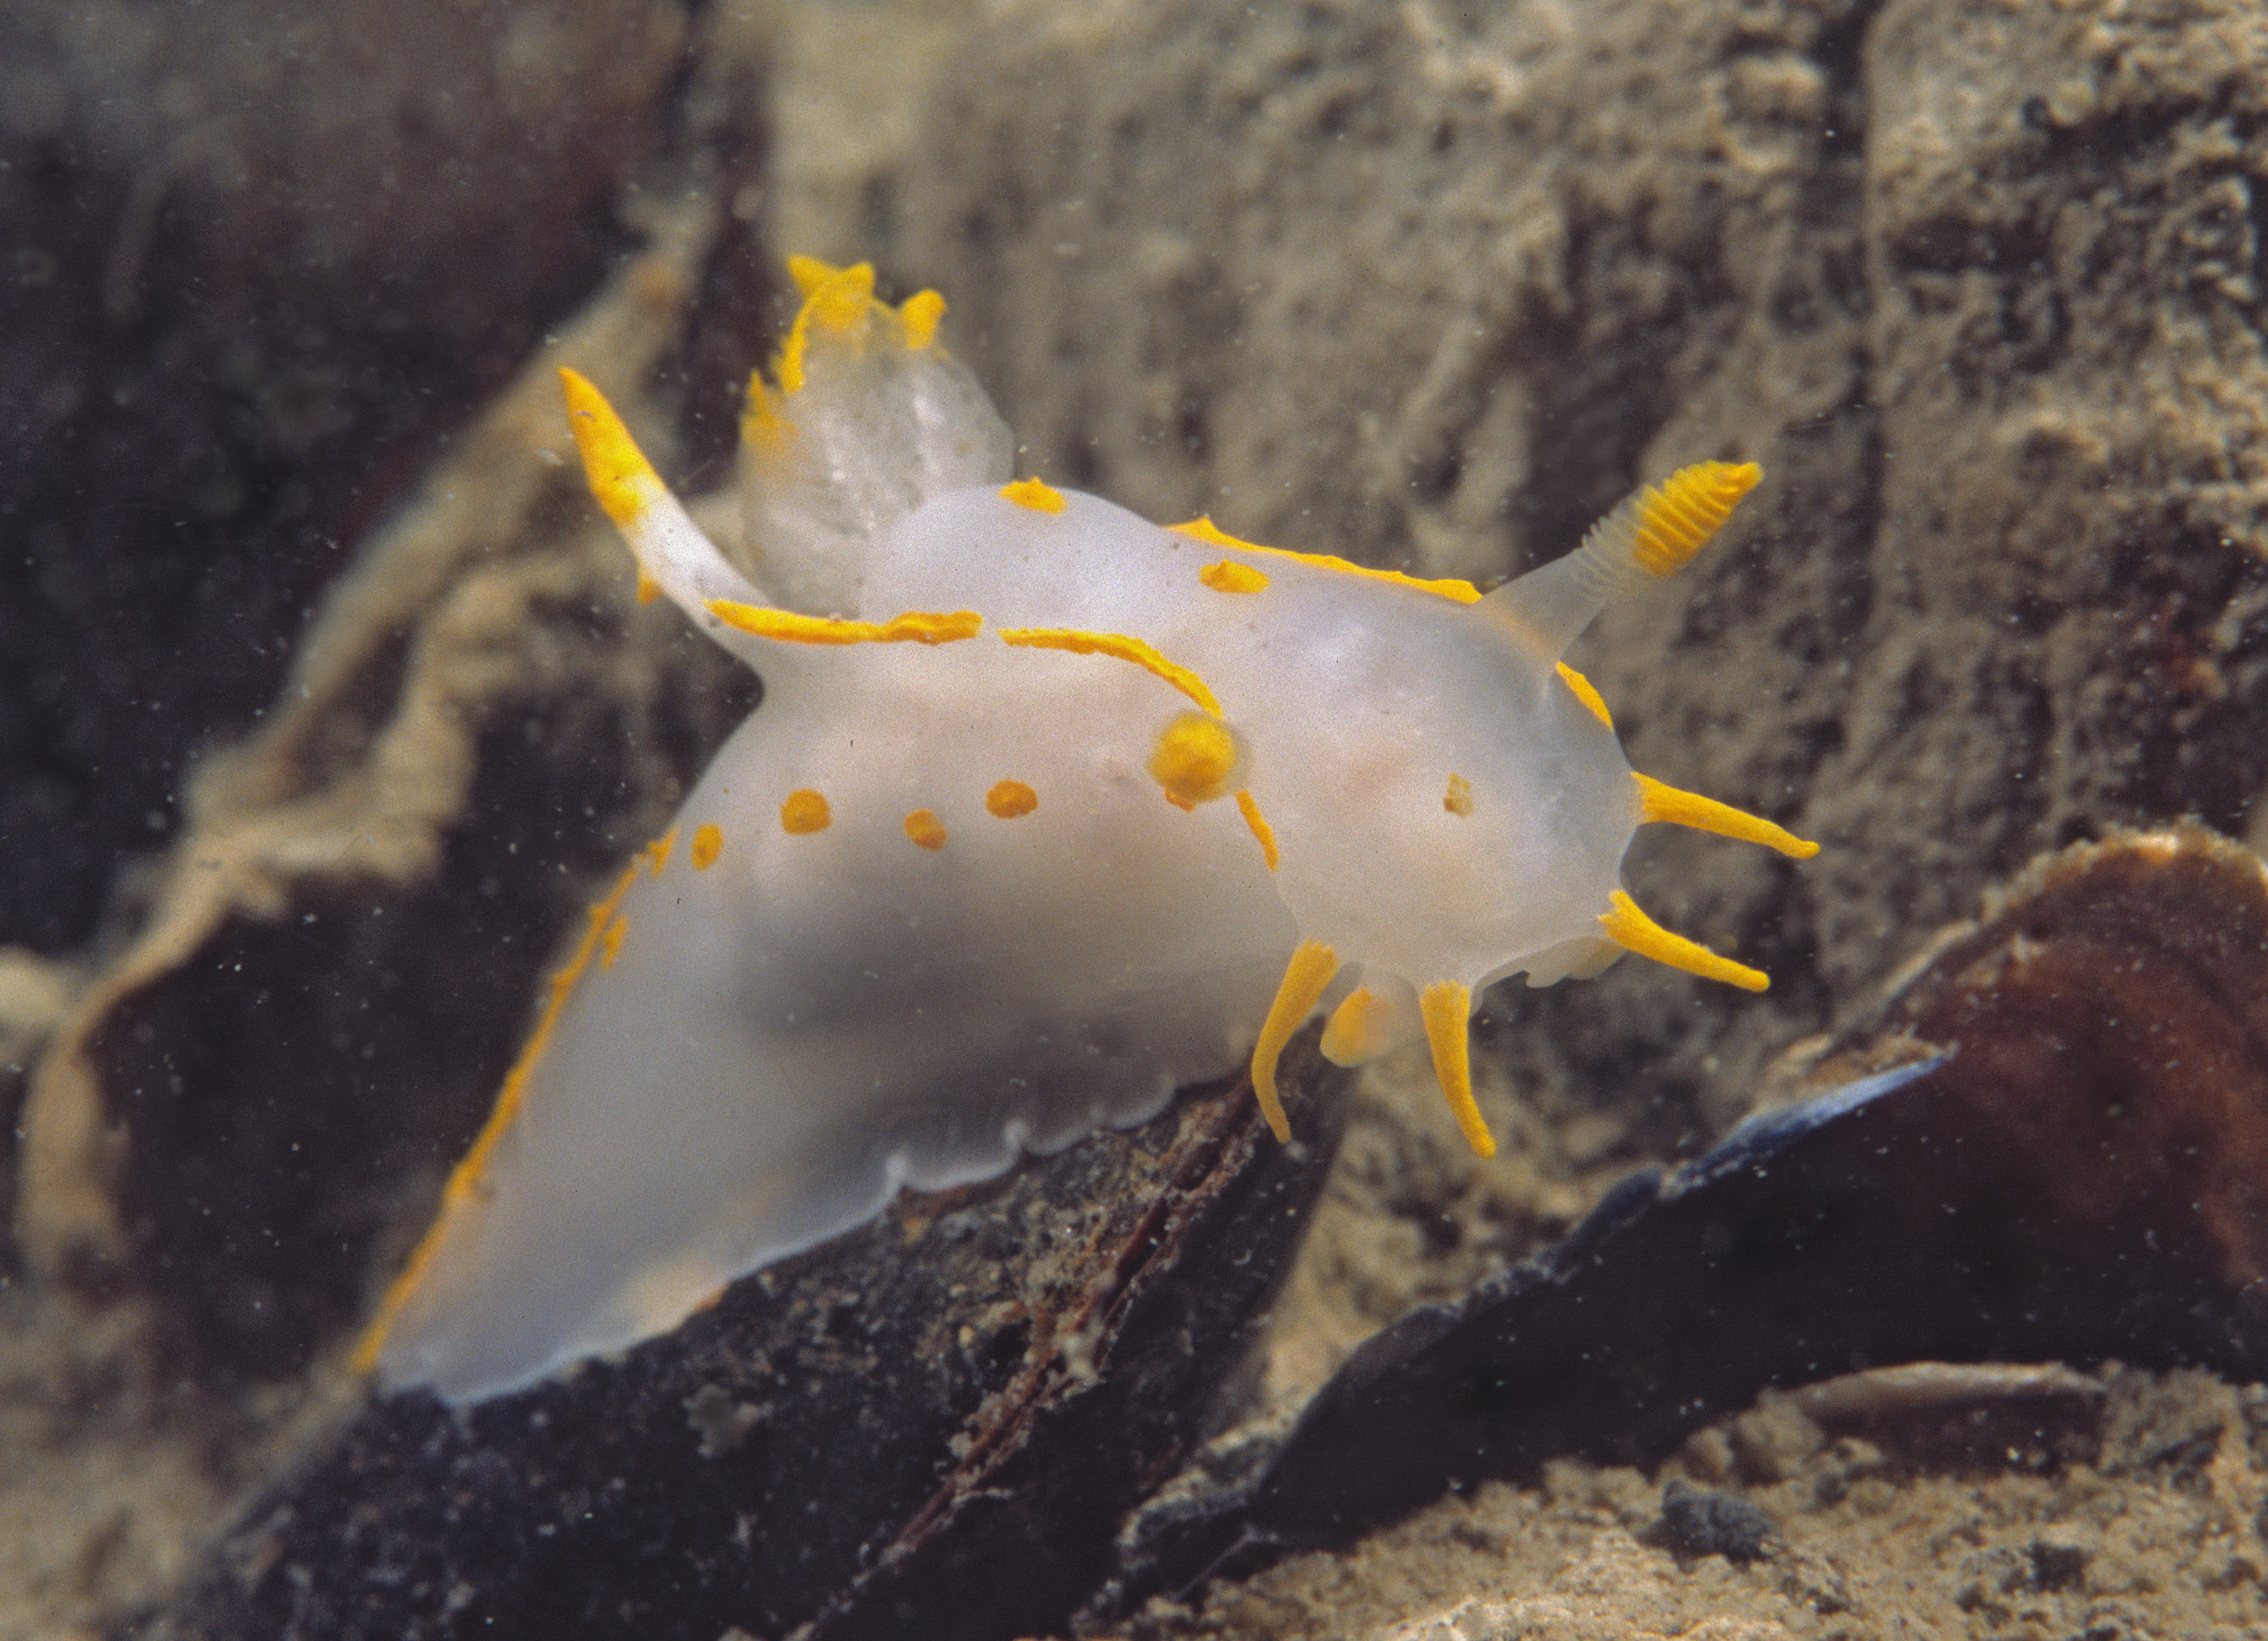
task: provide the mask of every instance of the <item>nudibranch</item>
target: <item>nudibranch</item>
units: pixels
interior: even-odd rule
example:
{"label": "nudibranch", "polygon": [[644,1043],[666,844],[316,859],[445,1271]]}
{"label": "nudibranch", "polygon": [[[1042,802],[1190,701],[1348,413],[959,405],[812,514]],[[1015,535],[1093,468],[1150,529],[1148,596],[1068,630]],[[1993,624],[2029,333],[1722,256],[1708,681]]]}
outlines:
{"label": "nudibranch", "polygon": [[1517,973],[1535,985],[1598,973],[1624,951],[1757,990],[1766,976],[1656,925],[1621,887],[1620,863],[1639,824],[1674,821],[1807,857],[1816,849],[1768,821],[1633,773],[1597,693],[1560,656],[1609,599],[1697,552],[1759,475],[1754,465],[1697,464],[1623,503],[1571,553],[1491,592],[1236,540],[1204,519],[1162,528],[1098,497],[1012,477],[1012,440],[972,377],[939,346],[939,297],[877,301],[872,269],[793,262],[804,300],[769,382],[753,379],[743,423],[745,539],[736,563],[696,526],[591,384],[567,372],[566,403],[593,492],[636,554],[641,597],[660,594],[763,677],[763,703],[716,757],[675,820],[600,902],[495,1108],[362,1346],[384,1383],[472,1402],[670,1328],[737,1277],[871,1218],[901,1186],[942,1188],[1158,1112],[1177,1087],[1248,1063],[1268,1124],[1289,1137],[1274,1073],[1287,1039],[1325,1009],[1324,1053],[1350,1065],[1422,1041],[1474,1150],[1494,1151],[1470,1090],[1467,1021],[1484,987]]}

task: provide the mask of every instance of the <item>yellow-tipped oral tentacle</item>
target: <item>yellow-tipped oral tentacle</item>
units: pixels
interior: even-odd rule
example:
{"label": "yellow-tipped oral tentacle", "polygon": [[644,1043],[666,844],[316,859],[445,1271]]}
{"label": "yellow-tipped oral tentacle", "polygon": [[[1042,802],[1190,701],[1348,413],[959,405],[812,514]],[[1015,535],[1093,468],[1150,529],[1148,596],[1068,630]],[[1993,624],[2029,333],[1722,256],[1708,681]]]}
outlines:
{"label": "yellow-tipped oral tentacle", "polygon": [[1643,912],[1626,892],[1617,889],[1610,893],[1610,910],[1599,919],[1609,938],[1630,952],[1688,973],[1758,992],[1767,990],[1771,982],[1764,973],[1711,951],[1697,943],[1663,929]]}
{"label": "yellow-tipped oral tentacle", "polygon": [[1798,837],[1772,822],[1706,797],[1686,791],[1634,771],[1633,775],[1641,791],[1641,821],[1675,824],[1764,846],[1796,859],[1808,859],[1819,854],[1819,844]]}
{"label": "yellow-tipped oral tentacle", "polygon": [[1446,979],[1428,984],[1420,994],[1420,1008],[1438,1082],[1473,1152],[1484,1160],[1495,1155],[1497,1145],[1473,1099],[1470,1073],[1469,1027],[1471,1002],[1470,988]]}
{"label": "yellow-tipped oral tentacle", "polygon": [[1320,1000],[1339,965],[1331,946],[1309,939],[1294,948],[1251,1056],[1250,1072],[1255,1093],[1269,1127],[1279,1142],[1289,1143],[1292,1131],[1277,1088],[1276,1071],[1282,1050]]}

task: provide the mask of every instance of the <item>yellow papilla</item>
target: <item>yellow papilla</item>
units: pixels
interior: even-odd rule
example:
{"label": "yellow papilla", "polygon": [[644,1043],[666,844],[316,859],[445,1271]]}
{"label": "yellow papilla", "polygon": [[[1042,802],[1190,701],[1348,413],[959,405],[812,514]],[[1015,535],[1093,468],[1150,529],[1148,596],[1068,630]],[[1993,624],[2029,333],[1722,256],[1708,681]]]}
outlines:
{"label": "yellow papilla", "polygon": [[1027,477],[1005,485],[999,493],[1003,498],[1029,510],[1049,514],[1060,514],[1064,511],[1066,504],[1063,494],[1035,477]]}
{"label": "yellow papilla", "polygon": [[1731,960],[1655,924],[1624,890],[1610,892],[1610,911],[1601,916],[1601,923],[1611,941],[1637,954],[1703,978],[1715,980],[1756,992],[1769,989],[1769,977],[1761,971]]}
{"label": "yellow papilla", "polygon": [[1305,940],[1294,949],[1263,1025],[1250,1062],[1250,1077],[1258,1103],[1272,1133],[1279,1142],[1288,1143],[1292,1134],[1277,1086],[1276,1074],[1282,1049],[1312,1011],[1339,968],[1333,948],[1316,940]]}
{"label": "yellow papilla", "polygon": [[1244,762],[1242,750],[1233,729],[1221,720],[1201,712],[1185,711],[1176,716],[1159,734],[1146,768],[1171,798],[1186,808],[1228,795]]}

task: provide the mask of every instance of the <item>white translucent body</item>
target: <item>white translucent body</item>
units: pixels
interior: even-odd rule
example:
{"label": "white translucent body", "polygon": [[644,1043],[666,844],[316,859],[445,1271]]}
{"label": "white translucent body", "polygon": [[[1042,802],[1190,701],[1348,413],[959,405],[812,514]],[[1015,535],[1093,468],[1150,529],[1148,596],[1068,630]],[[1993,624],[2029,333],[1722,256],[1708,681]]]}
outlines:
{"label": "white translucent body", "polygon": [[[1560,643],[1503,592],[1480,604],[1161,529],[1101,499],[1069,492],[1057,512],[1004,499],[1007,438],[972,382],[937,350],[831,359],[815,349],[810,387],[792,404],[799,443],[755,473],[750,549],[768,589],[750,585],[668,504],[626,526],[651,576],[764,674],[766,696],[685,803],[666,866],[642,873],[622,901],[620,947],[578,982],[477,1186],[446,1216],[421,1275],[389,1320],[378,1360],[386,1382],[476,1400],[672,1327],[733,1278],[871,1218],[901,1184],[937,1187],[995,1174],[1018,1156],[1155,1114],[1176,1085],[1231,1071],[1249,1051],[1292,946],[1319,939],[1347,966],[1328,1002],[1363,982],[1386,1004],[1388,1038],[1417,1035],[1418,987],[1595,971],[1615,953],[1599,924],[1639,813],[1638,793],[1616,738],[1554,673]],[[1204,679],[1249,756],[1241,778],[1281,850],[1275,872],[1233,800],[1175,808],[1145,769],[1161,730],[1192,703],[1154,673],[1118,657],[1011,646],[998,631],[1029,626],[1130,635]],[[789,588],[814,613],[883,621],[906,611],[978,611],[984,631],[945,645],[777,644],[720,627],[706,600],[787,604]],[[832,824],[801,836],[783,829],[781,804],[799,788],[825,796]],[[1259,592],[1217,592],[1199,572],[1227,559],[1268,578]],[[997,782],[1029,785],[1037,810],[1002,820],[984,802]],[[905,817],[924,808],[945,828],[939,849],[909,843]],[[696,871],[688,845],[710,824],[724,841],[715,864]]]}

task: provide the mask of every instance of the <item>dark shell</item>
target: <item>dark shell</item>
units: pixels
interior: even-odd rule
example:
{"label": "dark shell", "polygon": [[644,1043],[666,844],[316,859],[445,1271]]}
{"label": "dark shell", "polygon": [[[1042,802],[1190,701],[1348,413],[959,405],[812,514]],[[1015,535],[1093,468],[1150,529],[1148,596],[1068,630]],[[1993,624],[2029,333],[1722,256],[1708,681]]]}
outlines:
{"label": "dark shell", "polygon": [[1124,1514],[1183,1463],[1250,1321],[1273,1295],[1330,1159],[1343,1103],[1307,1034],[1291,1055],[1298,1144],[1270,1139],[1242,1081],[1196,1093],[1139,1130],[1101,1136],[981,1188],[901,1199],[880,1222],[747,1278],[676,1332],[556,1383],[453,1414],[421,1392],[368,1407],[328,1452],[252,1511],[175,1607],[140,1633],[199,1637],[551,1637],[605,1632],[711,1641],[733,1625],[766,1637],[1000,1637],[1058,1622],[1102,1580]]}
{"label": "dark shell", "polygon": [[1531,1475],[1547,1457],[1653,1463],[1702,1424],[1749,1404],[1761,1390],[1909,1360],[2122,1361],[2141,1366],[2205,1365],[2235,1378],[2268,1373],[2268,875],[2257,857],[2200,828],[2081,845],[2035,866],[1979,924],[1956,932],[1829,1063],[1844,1069],[1906,1061],[1745,1124],[1709,1154],[1671,1174],[1631,1177],[1558,1247],[1482,1284],[1460,1303],[1416,1311],[1366,1343],[1316,1398],[1256,1481],[1153,1521],[1101,1609],[1270,1561],[1290,1548],[1341,1544],[1463,1483]]}

